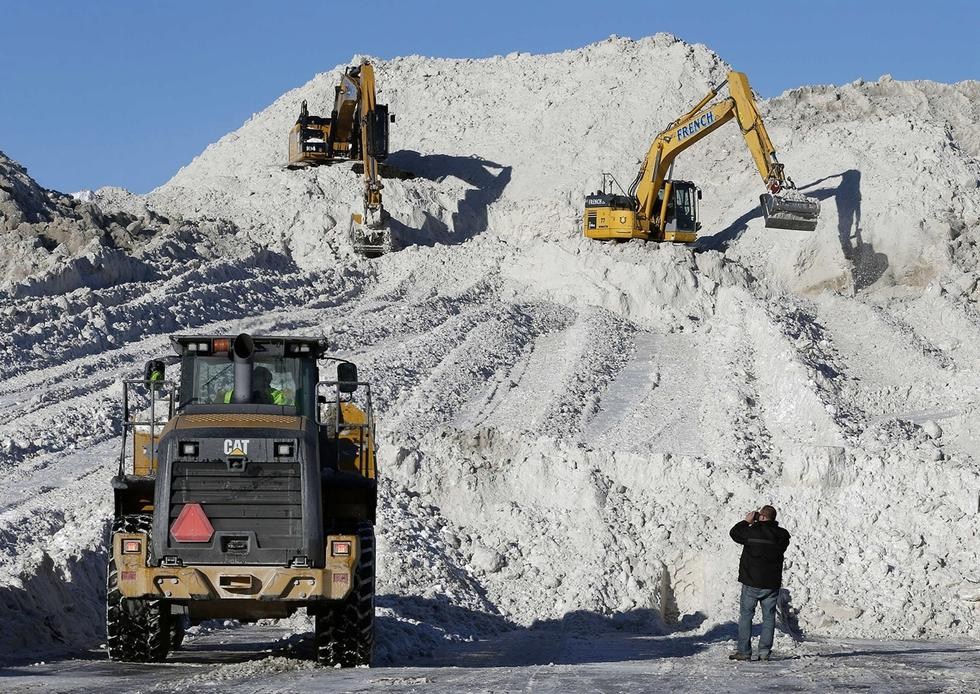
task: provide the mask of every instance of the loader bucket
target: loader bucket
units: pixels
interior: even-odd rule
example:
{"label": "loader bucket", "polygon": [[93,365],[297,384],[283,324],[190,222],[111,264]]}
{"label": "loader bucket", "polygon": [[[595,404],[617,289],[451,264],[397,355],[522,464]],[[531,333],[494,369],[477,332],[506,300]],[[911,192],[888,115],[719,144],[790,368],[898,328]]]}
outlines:
{"label": "loader bucket", "polygon": [[788,190],[779,195],[766,193],[760,196],[760,201],[764,215],[766,228],[774,228],[807,231],[815,230],[819,216],[820,206],[818,201],[804,196],[794,190]]}

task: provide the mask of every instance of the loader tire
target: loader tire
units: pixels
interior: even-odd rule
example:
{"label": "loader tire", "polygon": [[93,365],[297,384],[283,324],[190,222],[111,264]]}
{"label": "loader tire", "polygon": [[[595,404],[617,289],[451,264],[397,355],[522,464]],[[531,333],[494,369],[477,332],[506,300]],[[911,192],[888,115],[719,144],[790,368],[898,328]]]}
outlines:
{"label": "loader tire", "polygon": [[161,662],[165,661],[172,644],[171,622],[172,618],[169,605],[157,600],[144,600],[146,626],[145,637],[147,641],[147,662]]}
{"label": "loader tire", "polygon": [[189,621],[185,615],[176,614],[178,615],[171,615],[170,630],[170,651],[178,650],[181,648]]}
{"label": "loader tire", "polygon": [[[110,660],[136,662],[160,662],[165,659],[171,643],[170,609],[168,605],[159,600],[135,599],[123,597],[118,587],[118,578],[115,562],[110,555],[107,568],[106,613],[107,648]],[[152,521],[151,515],[133,514],[117,518],[112,525],[112,532],[145,532],[149,538]]]}
{"label": "loader tire", "polygon": [[140,616],[134,600],[123,598],[118,588],[115,562],[110,558],[107,569],[106,621],[107,641],[107,648],[109,659],[115,661],[132,661],[141,662],[146,659]]}
{"label": "loader tire", "polygon": [[370,666],[374,647],[374,622],[375,548],[374,527],[368,523],[361,523],[357,531],[360,547],[360,558],[354,574],[353,588],[349,596],[338,604],[319,609],[315,614],[315,656],[318,664],[333,667]]}

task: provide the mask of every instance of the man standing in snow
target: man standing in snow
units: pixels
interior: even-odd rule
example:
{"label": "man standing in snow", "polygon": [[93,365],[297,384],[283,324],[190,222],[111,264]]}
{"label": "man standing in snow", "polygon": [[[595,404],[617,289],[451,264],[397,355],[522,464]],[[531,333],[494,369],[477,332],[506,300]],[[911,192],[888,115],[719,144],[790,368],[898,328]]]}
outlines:
{"label": "man standing in snow", "polygon": [[776,523],[776,509],[767,504],[757,511],[750,511],[743,520],[731,528],[730,535],[733,540],[743,546],[739,567],[738,579],[741,584],[740,612],[737,651],[729,656],[732,660],[749,660],[751,656],[751,626],[757,603],[761,603],[763,626],[759,644],[759,660],[769,660],[774,637],[775,615],[781,582],[783,558],[790,539],[790,534]]}

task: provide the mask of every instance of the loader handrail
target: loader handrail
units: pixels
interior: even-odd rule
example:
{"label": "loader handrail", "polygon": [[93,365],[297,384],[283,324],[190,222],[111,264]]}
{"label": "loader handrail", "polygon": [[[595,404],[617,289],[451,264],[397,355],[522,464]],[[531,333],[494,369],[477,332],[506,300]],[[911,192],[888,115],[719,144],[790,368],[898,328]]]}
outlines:
{"label": "loader handrail", "polygon": [[[353,462],[357,471],[366,478],[375,479],[377,475],[375,453],[375,428],[371,388],[369,382],[359,381],[342,381],[318,381],[316,389],[318,400],[322,389],[332,389],[334,393],[333,401],[320,403],[331,406],[332,422],[322,418],[320,405],[316,408],[315,420],[318,427],[327,426],[335,445],[336,459],[332,462],[336,468],[340,465],[340,438],[346,439],[358,447],[356,458]],[[357,391],[364,393],[361,404],[354,404],[353,393],[344,398],[340,385],[347,387],[355,386]],[[364,421],[358,421],[362,415]]]}
{"label": "loader handrail", "polygon": [[[158,438],[158,428],[161,432],[168,421],[174,416],[175,408],[175,393],[177,384],[173,381],[167,380],[123,379],[123,389],[122,437],[118,473],[121,477],[127,475],[126,460],[127,444],[130,434],[137,426],[148,426],[150,430],[149,463],[151,469],[156,469],[156,442]],[[140,411],[148,412],[149,420],[144,420],[130,415],[130,389],[140,385],[148,390],[149,398],[149,407]],[[157,415],[157,402],[163,402],[156,397],[160,393],[164,393],[167,406],[167,416],[165,422],[159,422]]]}

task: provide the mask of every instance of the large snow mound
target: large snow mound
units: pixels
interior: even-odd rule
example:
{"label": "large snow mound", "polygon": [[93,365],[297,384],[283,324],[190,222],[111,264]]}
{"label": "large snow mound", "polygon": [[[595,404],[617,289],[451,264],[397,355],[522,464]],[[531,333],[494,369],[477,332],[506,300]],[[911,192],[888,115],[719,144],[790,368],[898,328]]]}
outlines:
{"label": "large snow mound", "polygon": [[[513,625],[557,625],[570,615],[632,618],[657,631],[725,622],[735,616],[737,553],[726,532],[750,508],[773,502],[793,537],[784,579],[806,634],[881,637],[979,635],[977,404],[980,315],[977,311],[978,155],[977,85],[892,81],[798,88],[760,105],[781,159],[802,189],[822,201],[821,221],[813,234],[766,230],[756,203],[761,184],[736,127],[728,126],[678,158],[676,174],[702,185],[704,236],[697,249],[651,244],[602,245],[580,238],[581,202],[606,170],[629,182],[653,135],[724,78],[728,66],[708,48],[660,35],[636,41],[616,38],[566,53],[455,60],[411,56],[376,62],[382,98],[397,115],[389,164],[416,173],[414,180],[385,180],[385,201],[405,250],[368,262],[350,254],[346,223],[359,198],[360,182],[347,166],[285,171],[286,135],[304,98],[314,113],[326,111],[343,66],[316,76],[204,151],[166,184],[145,197],[105,188],[83,203],[40,189],[11,161],[3,171],[5,235],[21,239],[16,264],[4,266],[6,294],[0,318],[0,484],[0,602],[5,650],[97,644],[109,486],[118,444],[119,380],[167,349],[166,335],[179,330],[322,333],[372,381],[381,429],[380,638],[389,663],[431,651],[444,639],[471,639]],[[99,241],[101,250],[40,235],[62,222]],[[115,245],[108,218],[138,222],[139,242]]]}
{"label": "large snow mound", "polygon": [[[416,180],[386,182],[385,201],[404,243],[458,242],[485,231],[526,245],[529,238],[564,240],[579,235],[583,195],[597,187],[600,173],[609,170],[626,186],[633,176],[652,136],[723,80],[729,66],[707,48],[662,34],[638,41],[615,38],[574,51],[545,55],[515,54],[483,60],[440,60],[415,56],[376,62],[381,99],[397,114],[389,163],[420,175]],[[696,180],[703,187],[705,246],[724,249],[735,236],[748,237],[737,257],[793,290],[850,289],[878,282],[923,286],[948,269],[947,242],[980,217],[976,133],[978,84],[898,83],[885,76],[879,83],[796,89],[763,104],[763,114],[786,168],[804,191],[824,202],[818,233],[808,236],[765,231],[757,203],[761,183],[736,126],[730,125],[678,157],[675,176]],[[329,112],[341,66],[282,96],[238,130],[215,143],[147,199],[161,211],[229,218],[241,227],[265,231],[269,240],[283,238],[310,267],[322,267],[324,246],[341,246],[360,183],[343,166],[299,172],[284,171],[285,137],[304,98],[313,112]]]}

